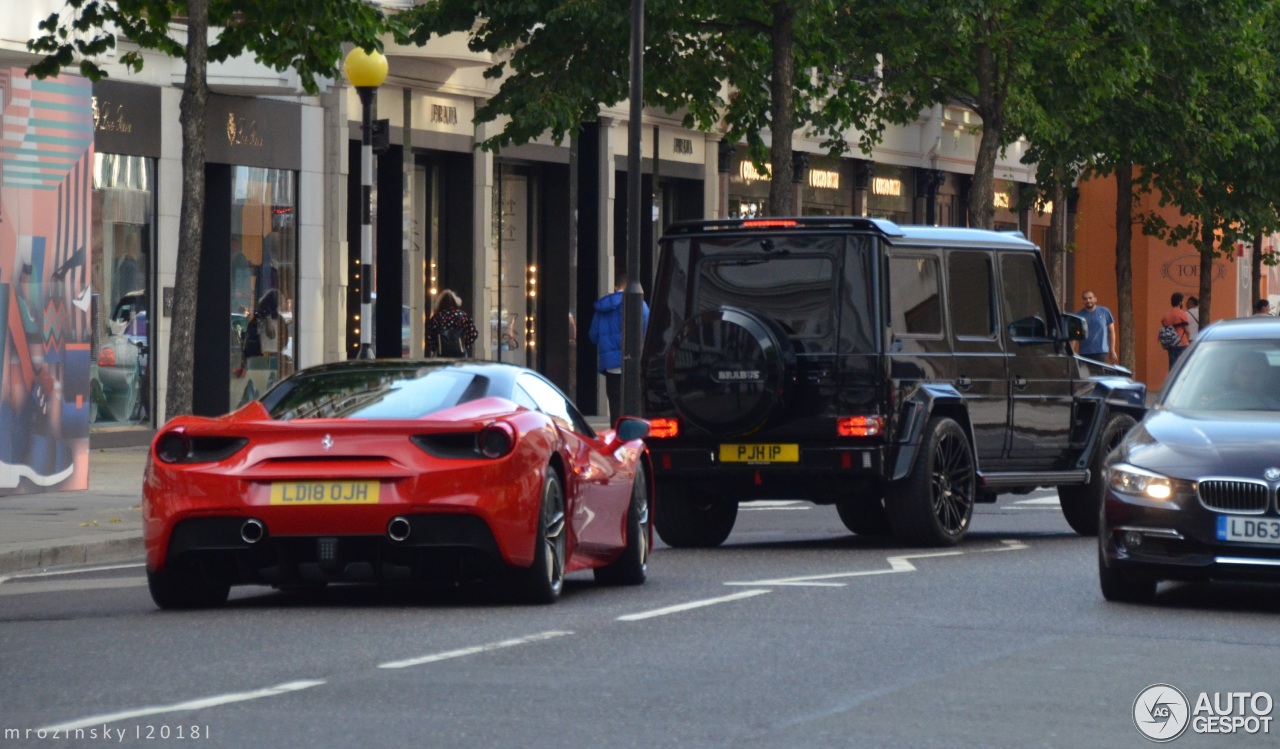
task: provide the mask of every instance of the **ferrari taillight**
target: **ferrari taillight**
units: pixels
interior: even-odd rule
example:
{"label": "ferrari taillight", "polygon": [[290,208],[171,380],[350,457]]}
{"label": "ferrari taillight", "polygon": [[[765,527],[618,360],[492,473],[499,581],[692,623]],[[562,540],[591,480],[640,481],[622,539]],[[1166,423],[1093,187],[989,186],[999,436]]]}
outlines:
{"label": "ferrari taillight", "polygon": [[515,444],[515,434],[511,426],[503,422],[495,422],[482,429],[477,437],[477,447],[482,455],[488,458],[499,458],[511,452]]}
{"label": "ferrari taillight", "polygon": [[649,437],[654,438],[673,438],[679,436],[679,422],[677,418],[661,417],[649,419]]}
{"label": "ferrari taillight", "polygon": [[884,418],[880,416],[846,416],[837,419],[837,434],[841,437],[869,437],[881,435],[884,425]]}
{"label": "ferrari taillight", "polygon": [[155,455],[161,462],[173,464],[180,463],[208,463],[221,461],[233,455],[249,443],[247,439],[236,437],[206,436],[190,436],[181,431],[171,431],[160,436],[155,443]]}
{"label": "ferrari taillight", "polygon": [[178,432],[169,432],[159,437],[155,444],[155,455],[161,461],[167,463],[179,463],[186,459],[190,448],[189,442],[184,433]]}

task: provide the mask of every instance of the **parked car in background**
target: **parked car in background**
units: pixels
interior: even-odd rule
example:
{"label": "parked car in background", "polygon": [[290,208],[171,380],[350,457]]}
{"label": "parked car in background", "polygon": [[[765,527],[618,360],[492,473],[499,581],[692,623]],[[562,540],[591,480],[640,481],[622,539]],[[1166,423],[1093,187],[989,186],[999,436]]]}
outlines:
{"label": "parked car in background", "polygon": [[167,423],[155,437],[145,471],[143,510],[148,580],[153,600],[162,608],[212,606],[224,602],[231,586],[256,584],[290,587],[338,582],[414,582],[484,578],[505,584],[519,600],[548,603],[559,598],[567,572],[592,569],[597,582],[638,585],[646,580],[651,537],[651,470],[643,444],[648,424],[639,418],[623,419],[615,429],[594,432],[569,399],[540,374],[517,366],[473,361],[409,360],[350,360],[306,369],[287,377],[259,399],[218,419],[183,415]]}
{"label": "parked car in background", "polygon": [[1256,580],[1280,582],[1280,353],[1280,320],[1266,316],[1218,322],[1203,330],[1170,375],[1154,407],[1109,457],[1099,540],[1099,575],[1102,594],[1110,601],[1144,602],[1152,599],[1161,580]]}
{"label": "parked car in background", "polygon": [[901,226],[882,220],[839,216],[675,223],[664,235],[642,357],[643,415],[652,421],[651,448],[661,503],[655,530],[672,546],[715,546],[731,533],[740,500],[795,497],[835,506],[847,529],[866,536],[893,533],[903,543],[928,546],[956,544],[968,532],[975,502],[994,502],[998,494],[1056,486],[1065,518],[1079,534],[1097,533],[1104,456],[1145,410],[1145,388],[1122,369],[1077,357],[1071,344],[1084,336],[1083,319],[1059,311],[1038,248],[1019,234],[955,228]]}

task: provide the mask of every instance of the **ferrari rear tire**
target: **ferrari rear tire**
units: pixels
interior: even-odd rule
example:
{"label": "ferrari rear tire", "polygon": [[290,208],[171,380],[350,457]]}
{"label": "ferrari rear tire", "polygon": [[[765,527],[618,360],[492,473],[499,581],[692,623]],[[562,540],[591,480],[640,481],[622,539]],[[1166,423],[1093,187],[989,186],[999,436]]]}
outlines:
{"label": "ferrari rear tire", "polygon": [[651,518],[647,477],[643,468],[638,468],[634,477],[627,519],[625,547],[618,559],[606,566],[594,569],[594,578],[598,583],[610,585],[641,585],[647,580],[647,566],[650,550]]}
{"label": "ferrari rear tire", "polygon": [[1097,536],[1099,526],[1102,500],[1106,490],[1105,463],[1107,456],[1123,439],[1136,422],[1132,417],[1126,414],[1115,414],[1108,417],[1090,463],[1090,481],[1086,484],[1058,486],[1058,492],[1061,509],[1064,517],[1072,529],[1082,536]]}
{"label": "ferrari rear tire", "polygon": [[655,516],[655,529],[662,540],[671,547],[702,548],[714,547],[723,543],[732,531],[738,511],[737,503],[706,494],[695,493],[687,484],[676,482],[662,484],[662,495],[657,504]]}
{"label": "ferrari rear tire", "polygon": [[567,546],[564,490],[560,478],[554,469],[549,466],[545,469],[540,510],[535,541],[533,564],[527,568],[517,568],[514,572],[514,597],[527,603],[542,604],[554,603],[560,597],[564,584]]}
{"label": "ferrari rear tire", "polygon": [[1107,601],[1127,603],[1149,603],[1153,601],[1157,586],[1157,580],[1132,576],[1120,570],[1108,567],[1100,551],[1098,561],[1099,581],[1102,594]]}
{"label": "ferrari rear tire", "polygon": [[154,603],[161,609],[192,609],[216,607],[225,603],[228,597],[230,586],[227,582],[215,579],[203,573],[201,569],[193,566],[171,563],[163,570],[157,571],[147,570],[148,587]]}

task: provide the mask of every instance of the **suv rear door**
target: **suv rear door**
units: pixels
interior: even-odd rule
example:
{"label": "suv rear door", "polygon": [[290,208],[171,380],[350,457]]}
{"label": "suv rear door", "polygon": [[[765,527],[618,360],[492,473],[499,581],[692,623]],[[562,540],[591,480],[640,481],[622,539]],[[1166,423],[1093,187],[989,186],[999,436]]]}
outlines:
{"label": "suv rear door", "polygon": [[997,302],[993,252],[980,250],[954,250],[947,253],[947,299],[955,363],[954,385],[964,398],[975,441],[974,447],[980,466],[990,469],[1003,460],[1006,454],[1010,412],[1009,400],[1010,388],[1004,344],[1000,331],[999,310]]}
{"label": "suv rear door", "polygon": [[1027,468],[1049,467],[1065,456],[1069,443],[1072,409],[1074,359],[1069,345],[1059,339],[1057,311],[1050,302],[1052,297],[1035,255],[1028,251],[998,252],[1003,293],[1003,338],[1008,355],[1011,408],[1009,458]]}

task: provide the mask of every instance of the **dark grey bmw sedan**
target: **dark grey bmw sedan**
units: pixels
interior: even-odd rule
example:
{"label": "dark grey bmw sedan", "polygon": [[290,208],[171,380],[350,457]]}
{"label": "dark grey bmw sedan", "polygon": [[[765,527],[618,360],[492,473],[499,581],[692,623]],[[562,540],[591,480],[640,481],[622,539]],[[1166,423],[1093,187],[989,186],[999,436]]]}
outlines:
{"label": "dark grey bmw sedan", "polygon": [[1280,320],[1266,316],[1219,322],[1203,330],[1172,372],[1155,405],[1109,456],[1099,538],[1099,577],[1104,598],[1114,601],[1144,602],[1152,599],[1161,580],[1256,580],[1280,582],[1280,380]]}

